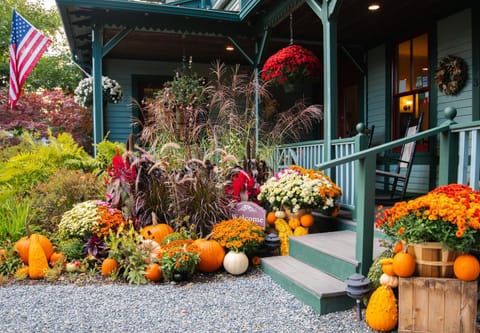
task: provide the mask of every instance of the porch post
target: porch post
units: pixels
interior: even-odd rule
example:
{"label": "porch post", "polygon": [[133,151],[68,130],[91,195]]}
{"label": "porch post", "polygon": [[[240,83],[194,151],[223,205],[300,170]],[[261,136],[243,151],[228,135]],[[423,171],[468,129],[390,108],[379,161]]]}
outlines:
{"label": "porch post", "polygon": [[[368,154],[366,157],[355,161],[355,209],[354,213],[356,222],[356,231],[355,254],[356,260],[361,263],[360,269],[360,273],[366,276],[371,265],[373,256],[374,234],[375,180],[375,154]],[[365,125],[361,123],[356,126],[358,133],[355,138],[355,152],[361,151],[367,147],[367,137],[363,133],[365,129]]]}
{"label": "porch post", "polygon": [[[454,133],[450,130],[440,133],[439,148],[439,186],[457,182],[458,156],[458,133]],[[444,114],[448,124],[455,124],[454,119],[458,111],[453,107],[446,107],[444,110]]]}
{"label": "porch post", "polygon": [[[103,37],[103,25],[98,24],[94,24],[92,34],[92,65],[93,87],[93,103],[92,107],[93,133],[93,142],[95,145],[101,142],[103,139],[104,134],[103,113],[102,79],[102,71]],[[96,146],[94,146],[94,156],[97,153]]]}
{"label": "porch post", "polygon": [[306,2],[321,20],[323,27],[323,69],[324,77],[323,81],[324,85],[324,140],[325,146],[323,160],[328,162],[332,157],[332,149],[331,142],[337,135],[337,69],[337,18],[341,0],[306,0]]}

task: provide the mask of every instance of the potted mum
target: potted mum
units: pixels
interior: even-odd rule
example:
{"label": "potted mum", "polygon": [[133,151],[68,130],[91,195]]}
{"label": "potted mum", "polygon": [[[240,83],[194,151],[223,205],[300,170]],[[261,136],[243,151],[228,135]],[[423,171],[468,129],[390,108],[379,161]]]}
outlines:
{"label": "potted mum", "polygon": [[319,209],[326,215],[335,216],[338,212],[339,208],[336,201],[341,196],[342,192],[340,188],[326,175],[322,172],[304,168],[297,166],[292,166],[279,172],[269,179],[261,186],[258,198],[262,205],[268,209],[275,210],[283,210],[287,208],[293,213],[297,213],[301,209]]}
{"label": "potted mum", "polygon": [[[396,202],[393,207],[386,209],[380,208],[377,214],[376,227],[382,230],[393,242],[402,241],[414,249],[413,253],[417,258],[417,268],[419,268],[419,258],[422,262],[431,261],[437,261],[436,266],[452,266],[454,258],[461,253],[466,253],[478,247],[480,240],[480,193],[465,185],[457,184],[452,184],[436,188],[425,195],[409,201]],[[424,258],[428,251],[430,258]],[[440,261],[447,262],[440,265]],[[452,275],[446,271],[445,274]],[[450,272],[452,267],[448,267]]]}
{"label": "potted mum", "polygon": [[[74,101],[78,104],[84,107],[91,107],[93,103],[93,77],[88,77],[81,80],[78,85],[74,91]],[[102,76],[103,100],[104,103],[112,103],[116,104],[121,100],[123,96],[123,92],[122,88],[118,82],[106,76]]]}

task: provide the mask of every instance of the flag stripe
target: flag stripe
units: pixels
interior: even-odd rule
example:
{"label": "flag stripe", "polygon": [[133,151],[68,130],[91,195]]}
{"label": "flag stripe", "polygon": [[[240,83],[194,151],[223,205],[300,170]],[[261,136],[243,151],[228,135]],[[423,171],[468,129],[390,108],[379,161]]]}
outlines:
{"label": "flag stripe", "polygon": [[20,96],[22,87],[28,76],[34,68],[41,57],[52,41],[47,38],[14,10],[13,14],[11,34],[10,54],[9,104],[13,110]]}

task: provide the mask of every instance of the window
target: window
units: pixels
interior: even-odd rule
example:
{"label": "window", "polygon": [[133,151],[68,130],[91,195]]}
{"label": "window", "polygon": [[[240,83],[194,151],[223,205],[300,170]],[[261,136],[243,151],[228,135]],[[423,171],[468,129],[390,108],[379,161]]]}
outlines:
{"label": "window", "polygon": [[[427,129],[429,122],[429,96],[430,78],[428,38],[428,34],[424,34],[399,43],[395,46],[394,83],[393,109],[392,120],[392,139],[397,139],[404,136],[408,122],[412,123],[419,118],[420,113],[424,113],[423,117],[422,130]],[[417,144],[418,150],[427,150],[427,141]]]}

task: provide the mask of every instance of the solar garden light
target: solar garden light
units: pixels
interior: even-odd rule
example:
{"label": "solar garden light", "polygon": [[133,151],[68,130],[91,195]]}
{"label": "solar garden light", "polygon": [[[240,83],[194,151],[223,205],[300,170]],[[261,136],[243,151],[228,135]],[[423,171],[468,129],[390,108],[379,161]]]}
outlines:
{"label": "solar garden light", "polygon": [[361,274],[355,273],[348,278],[345,282],[347,286],[347,295],[352,298],[356,300],[357,307],[358,319],[360,321],[362,320],[361,301],[362,298],[369,293],[370,289],[370,280]]}

